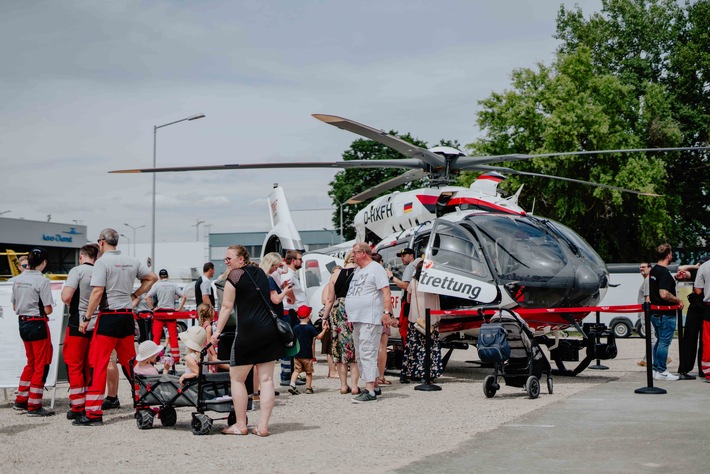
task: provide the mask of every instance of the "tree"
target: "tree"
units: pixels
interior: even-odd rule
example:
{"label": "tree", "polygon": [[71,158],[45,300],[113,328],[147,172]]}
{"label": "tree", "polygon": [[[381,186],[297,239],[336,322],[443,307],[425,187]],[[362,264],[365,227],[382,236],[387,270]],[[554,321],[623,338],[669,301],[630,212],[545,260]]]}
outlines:
{"label": "tree", "polygon": [[[353,226],[354,218],[358,211],[366,206],[367,202],[350,205],[344,204],[349,198],[385,181],[396,177],[407,170],[399,168],[361,168],[357,169],[346,169],[338,172],[330,183],[331,189],[330,194],[336,197],[343,205],[343,232],[346,240],[355,238],[355,230]],[[344,161],[355,160],[399,159],[404,157],[400,153],[386,146],[368,139],[357,139],[352,143],[350,148],[343,153],[342,157]],[[389,133],[418,146],[426,147],[426,143],[414,138],[409,134],[399,135],[393,131]],[[340,224],[340,211],[334,199],[334,209],[332,221],[337,228]],[[394,189],[391,191],[412,189],[421,185],[424,180],[419,180]]]}
{"label": "tree", "polygon": [[[663,109],[662,116],[646,123],[648,144],[653,147],[671,140],[681,146],[707,145],[710,137],[710,2],[702,0],[693,3],[686,1],[682,7],[676,0],[604,0],[602,11],[585,20],[579,6],[567,11],[563,6],[558,13],[556,37],[562,40],[559,52],[572,53],[582,48],[590,48],[595,73],[609,73],[631,87],[633,95],[639,98],[648,98],[641,104],[649,105],[661,89],[664,97],[663,104],[653,103]],[[675,223],[666,236],[677,243],[697,246],[699,236],[703,236],[710,227],[710,209],[706,203],[710,185],[707,154],[698,152],[664,156],[669,186],[666,192],[676,194],[675,198],[669,200],[669,211]]]}
{"label": "tree", "polygon": [[[686,146],[707,144],[710,95],[708,27],[710,12],[707,1],[681,7],[674,0],[604,0],[602,11],[585,20],[579,7],[569,10],[562,7],[558,15],[557,36],[562,42],[555,62],[550,66],[538,65],[537,70],[519,69],[512,73],[512,90],[493,94],[482,102],[477,122],[486,135],[468,147],[477,154],[532,153],[602,149]],[[647,251],[663,240],[691,243],[700,230],[710,225],[710,211],[706,203],[708,189],[706,153],[685,153],[614,155],[569,158],[535,159],[510,165],[518,169],[587,180],[662,194],[662,198],[639,197],[606,190],[551,180],[525,178],[527,207],[535,200],[535,212],[559,220],[577,230],[609,261],[636,260],[647,257]],[[508,189],[520,185],[521,179],[512,176],[507,183]]]}

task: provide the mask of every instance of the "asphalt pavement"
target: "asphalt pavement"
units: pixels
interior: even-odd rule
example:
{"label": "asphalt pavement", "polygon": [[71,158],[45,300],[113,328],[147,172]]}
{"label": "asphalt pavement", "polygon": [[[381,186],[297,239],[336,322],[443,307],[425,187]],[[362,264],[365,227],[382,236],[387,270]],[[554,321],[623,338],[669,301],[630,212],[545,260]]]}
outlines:
{"label": "asphalt pavement", "polygon": [[634,390],[648,386],[644,373],[636,372],[600,385],[534,411],[466,441],[455,450],[430,456],[426,460],[413,463],[396,471],[404,473],[435,472],[595,472],[635,473],[640,472],[708,472],[708,444],[710,440],[710,384],[701,379],[670,382],[654,382],[655,386],[668,390],[666,394],[637,394]]}

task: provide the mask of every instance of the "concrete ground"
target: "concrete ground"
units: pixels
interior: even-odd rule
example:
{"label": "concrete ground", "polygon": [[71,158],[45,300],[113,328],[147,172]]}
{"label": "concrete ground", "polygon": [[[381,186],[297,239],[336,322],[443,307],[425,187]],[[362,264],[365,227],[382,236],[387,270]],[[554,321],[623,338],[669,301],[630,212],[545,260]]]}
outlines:
{"label": "concrete ground", "polygon": [[[137,429],[125,381],[120,389],[122,408],[106,412],[104,427],[75,427],[63,416],[68,407],[67,385],[58,386],[57,416],[46,419],[30,418],[12,411],[10,400],[0,404],[0,457],[3,472],[163,472],[174,470],[193,472],[245,469],[254,472],[321,472],[365,470],[371,472],[476,471],[537,472],[551,470],[574,472],[706,472],[703,446],[707,444],[710,421],[709,384],[697,380],[659,383],[669,392],[664,395],[638,395],[633,390],[646,385],[644,369],[636,365],[643,352],[643,340],[634,338],[619,341],[619,357],[604,362],[610,370],[588,370],[574,378],[556,377],[552,396],[544,388],[540,397],[532,401],[518,388],[503,386],[493,399],[484,397],[482,386],[489,369],[475,368],[466,361],[477,358],[474,350],[455,352],[447,371],[437,382],[443,389],[438,392],[419,392],[393,378],[378,401],[361,405],[351,404],[349,395],[340,395],[338,379],[327,378],[327,366],[321,356],[315,370],[314,395],[289,395],[282,387],[270,422],[271,437],[219,435],[226,422],[217,418],[211,435],[195,437],[190,431],[191,408],[178,408],[178,423],[172,428],[161,427],[158,421],[152,430]],[[258,409],[248,414],[252,427],[261,414]],[[677,345],[674,340],[670,355],[676,359]],[[677,368],[677,359],[669,367]]]}

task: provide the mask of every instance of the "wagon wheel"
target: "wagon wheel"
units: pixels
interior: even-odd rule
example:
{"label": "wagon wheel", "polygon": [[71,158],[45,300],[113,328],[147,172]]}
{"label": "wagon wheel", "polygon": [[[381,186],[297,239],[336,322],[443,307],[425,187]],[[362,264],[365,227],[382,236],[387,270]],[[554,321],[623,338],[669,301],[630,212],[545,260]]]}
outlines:
{"label": "wagon wheel", "polygon": [[135,416],[137,425],[138,428],[144,430],[152,428],[154,419],[154,411],[147,409],[141,409],[136,412],[134,416]]}
{"label": "wagon wheel", "polygon": [[162,425],[166,427],[170,427],[175,425],[177,420],[177,416],[175,408],[171,407],[164,407],[160,412],[160,418]]}
{"label": "wagon wheel", "polygon": [[212,420],[207,416],[201,413],[195,413],[192,420],[191,425],[192,430],[193,434],[198,435],[205,435],[209,433],[212,427]]}

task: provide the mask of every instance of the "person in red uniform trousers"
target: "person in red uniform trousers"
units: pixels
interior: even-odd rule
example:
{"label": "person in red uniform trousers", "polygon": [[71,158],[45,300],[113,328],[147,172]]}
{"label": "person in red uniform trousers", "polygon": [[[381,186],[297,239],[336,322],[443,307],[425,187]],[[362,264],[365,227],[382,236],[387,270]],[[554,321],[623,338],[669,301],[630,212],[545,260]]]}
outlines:
{"label": "person in red uniform trousers", "polygon": [[[91,377],[86,397],[85,414],[73,420],[73,426],[94,426],[103,424],[102,407],[106,385],[106,371],[112,351],[116,350],[118,361],[127,375],[129,361],[135,357],[134,334],[134,320],[132,310],[133,300],[148,291],[158,278],[145,264],[116,250],[120,236],[116,230],[108,228],[101,231],[97,242],[102,255],[96,262],[93,269],[91,281],[92,290],[86,312],[79,328],[80,332],[85,333],[97,307],[99,312],[91,342],[90,357]],[[140,280],[141,286],[133,293],[133,286],[136,279]]]}

